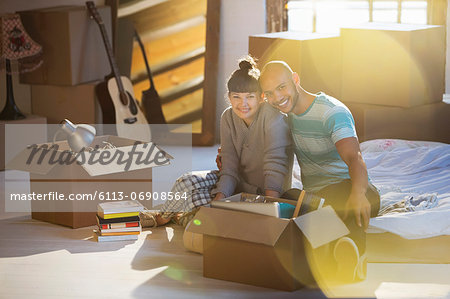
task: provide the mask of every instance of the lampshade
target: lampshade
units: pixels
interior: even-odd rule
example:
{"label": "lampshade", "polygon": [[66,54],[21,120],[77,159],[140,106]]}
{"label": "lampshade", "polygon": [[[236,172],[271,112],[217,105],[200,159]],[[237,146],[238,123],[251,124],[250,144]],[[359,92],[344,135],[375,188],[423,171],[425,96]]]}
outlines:
{"label": "lampshade", "polygon": [[16,105],[13,93],[12,77],[13,69],[11,65],[13,61],[18,66],[15,72],[22,73],[32,71],[42,64],[42,47],[32,40],[28,34],[25,31],[19,15],[15,14],[6,14],[0,16],[0,68],[6,68],[6,81],[7,95],[5,107],[3,109],[0,113],[0,120],[16,120],[25,118],[25,116]]}
{"label": "lampshade", "polygon": [[78,152],[90,146],[94,139],[96,132],[95,128],[89,125],[83,124],[76,125],[67,119],[65,119],[61,122],[61,126],[58,132],[55,134],[54,139],[55,141],[57,133],[61,131],[67,133],[67,140],[70,147],[74,152]]}
{"label": "lampshade", "polygon": [[1,42],[0,47],[1,67],[4,68],[6,60],[17,61],[18,67],[18,72],[21,73],[34,70],[42,64],[42,47],[30,38],[23,26],[19,14],[6,14],[0,16],[0,32]]}

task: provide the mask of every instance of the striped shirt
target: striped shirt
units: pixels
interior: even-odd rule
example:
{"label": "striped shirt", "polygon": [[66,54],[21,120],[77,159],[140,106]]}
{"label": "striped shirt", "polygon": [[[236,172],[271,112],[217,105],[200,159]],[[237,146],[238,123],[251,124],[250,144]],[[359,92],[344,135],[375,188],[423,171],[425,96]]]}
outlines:
{"label": "striped shirt", "polygon": [[357,137],[356,133],[354,120],[350,111],[345,105],[336,99],[323,93],[319,93],[305,112],[299,115],[293,113],[289,113],[288,118],[294,144],[294,150],[300,166],[303,186],[306,191],[316,192],[325,187],[332,184],[338,183],[346,179],[350,179],[348,167],[341,158],[334,144],[342,139],[350,137]]}

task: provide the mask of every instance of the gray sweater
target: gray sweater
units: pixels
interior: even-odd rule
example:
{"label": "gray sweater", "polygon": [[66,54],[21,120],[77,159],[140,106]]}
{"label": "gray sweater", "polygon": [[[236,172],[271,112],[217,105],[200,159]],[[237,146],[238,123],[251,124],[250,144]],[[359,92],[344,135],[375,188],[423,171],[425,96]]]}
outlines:
{"label": "gray sweater", "polygon": [[262,103],[260,108],[254,120],[249,127],[232,110],[230,106],[222,114],[220,126],[222,169],[219,174],[219,180],[212,192],[213,196],[220,192],[227,197],[239,192],[258,193],[264,193],[264,190],[274,190],[281,193],[290,187],[293,156],[291,148],[291,138],[285,116],[266,103]]}

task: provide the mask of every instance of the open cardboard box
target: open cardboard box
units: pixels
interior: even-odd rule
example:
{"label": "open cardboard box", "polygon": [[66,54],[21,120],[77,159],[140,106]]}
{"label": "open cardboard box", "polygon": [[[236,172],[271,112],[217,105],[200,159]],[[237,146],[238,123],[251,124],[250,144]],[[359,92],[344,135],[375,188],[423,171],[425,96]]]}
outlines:
{"label": "open cardboard box", "polygon": [[[43,195],[50,194],[55,197],[59,194],[63,194],[66,199],[71,194],[87,194],[92,195],[93,200],[35,200],[31,201],[32,218],[77,228],[96,224],[96,218],[97,204],[109,200],[128,200],[133,199],[140,200],[144,206],[151,207],[151,197],[139,198],[139,193],[152,192],[152,168],[156,166],[168,165],[173,158],[168,154],[152,143],[140,143],[135,150],[144,152],[141,160],[148,155],[149,159],[155,161],[151,163],[139,163],[136,154],[132,154],[129,165],[117,163],[117,159],[110,163],[64,163],[69,147],[66,141],[56,142],[59,148],[50,150],[40,162],[42,150],[32,157],[32,153],[35,147],[28,147],[19,153],[7,164],[7,168],[30,172],[30,192]],[[111,155],[107,160],[111,159],[116,151],[124,152],[124,157],[129,157],[136,140],[107,135],[95,137],[91,147],[100,146],[106,142],[113,144],[117,148],[100,150],[96,157],[100,156],[102,152],[109,151]],[[90,159],[92,152],[85,151],[85,162]],[[51,146],[52,143],[36,145],[40,147],[44,145]],[[59,158],[58,163],[52,163]]]}
{"label": "open cardboard box", "polygon": [[310,254],[327,251],[327,244],[347,234],[348,230],[331,207],[327,206],[296,218],[286,219],[238,211],[201,207],[186,229],[186,231],[203,235],[203,273],[205,277],[226,280],[259,286],[290,291],[309,286],[316,286],[316,268]]}

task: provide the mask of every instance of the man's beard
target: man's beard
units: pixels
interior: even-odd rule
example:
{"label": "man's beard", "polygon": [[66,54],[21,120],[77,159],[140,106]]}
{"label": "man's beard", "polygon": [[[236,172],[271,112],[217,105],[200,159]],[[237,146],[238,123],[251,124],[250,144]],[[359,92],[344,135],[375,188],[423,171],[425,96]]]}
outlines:
{"label": "man's beard", "polygon": [[294,96],[290,97],[292,98],[292,105],[291,109],[286,113],[292,113],[294,109],[295,108],[297,103],[298,103],[300,95],[299,94],[298,90],[295,87],[295,92]]}

